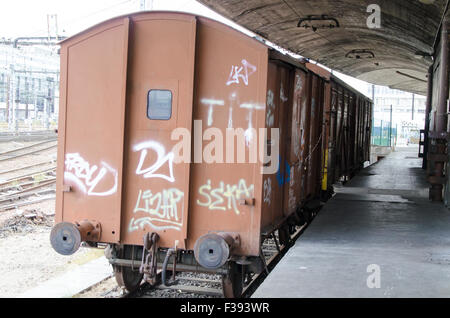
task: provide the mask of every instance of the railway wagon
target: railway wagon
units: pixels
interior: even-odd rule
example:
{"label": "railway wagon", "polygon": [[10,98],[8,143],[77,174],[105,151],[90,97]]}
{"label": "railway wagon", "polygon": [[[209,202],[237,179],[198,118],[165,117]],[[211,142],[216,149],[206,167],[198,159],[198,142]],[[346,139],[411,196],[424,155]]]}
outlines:
{"label": "railway wagon", "polygon": [[194,271],[222,274],[224,296],[235,297],[242,293],[245,278],[263,271],[266,265],[261,250],[262,240],[272,237],[283,246],[289,245],[292,233],[311,219],[311,213],[305,203],[320,198],[324,164],[323,152],[325,89],[327,78],[307,68],[305,64],[281,54],[262,43],[218,22],[206,18],[183,13],[151,11],[123,16],[106,21],[61,42],[60,112],[58,138],[56,217],[50,238],[53,249],[64,255],[75,253],[82,242],[93,247],[107,243],[106,255],[113,266],[118,283],[130,291],[136,289],[143,279],[156,284],[157,271],[161,270],[163,283],[168,285],[167,271]]}
{"label": "railway wagon", "polygon": [[327,70],[315,64],[307,63],[306,67],[313,72],[320,75],[325,81],[324,88],[324,107],[323,120],[324,127],[322,143],[323,154],[322,181],[322,199],[328,199],[333,192],[332,188],[333,184],[339,181],[346,182],[356,174],[360,169],[364,167],[364,163],[370,161],[370,153],[372,122],[372,109],[373,105],[371,99],[366,96],[344,82]]}

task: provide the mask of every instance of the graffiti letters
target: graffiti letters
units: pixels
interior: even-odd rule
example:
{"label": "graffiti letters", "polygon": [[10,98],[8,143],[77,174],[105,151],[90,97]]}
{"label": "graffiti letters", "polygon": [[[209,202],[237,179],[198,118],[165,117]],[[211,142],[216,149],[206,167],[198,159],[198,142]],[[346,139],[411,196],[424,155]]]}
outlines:
{"label": "graffiti letters", "polygon": [[233,210],[238,216],[240,213],[237,200],[249,198],[253,198],[254,185],[247,186],[245,180],[241,179],[238,184],[233,185],[227,184],[225,186],[224,182],[219,182],[219,187],[214,188],[211,184],[211,180],[207,180],[207,183],[203,185],[199,188],[199,194],[205,198],[205,200],[197,200],[198,205],[207,207],[211,210],[220,210],[224,211],[229,210]]}
{"label": "graffiti letters", "polygon": [[[145,225],[148,225],[156,230],[173,229],[180,231],[183,223],[183,214],[179,215],[178,203],[183,199],[184,193],[178,189],[174,188],[172,188],[153,194],[151,190],[142,191],[140,189],[137,200],[133,213],[142,212],[149,215],[138,219],[132,218],[129,225],[129,231],[132,232],[141,228],[142,230]],[[180,211],[183,212],[183,206]]]}
{"label": "graffiti letters", "polygon": [[240,108],[244,108],[249,110],[248,117],[247,116],[248,122],[248,127],[246,131],[245,132],[246,145],[248,148],[250,144],[253,140],[254,136],[254,130],[252,125],[253,115],[253,110],[262,110],[266,108],[262,105],[255,104],[249,103],[244,103],[240,105]]}
{"label": "graffiti letters", "polygon": [[285,164],[283,168],[280,169],[281,163],[281,155],[279,158],[278,172],[277,170],[276,176],[279,186],[281,186],[287,183],[291,180],[290,176],[291,172],[291,168],[287,160],[285,160]]}
{"label": "graffiti letters", "polygon": [[242,80],[247,87],[248,83],[249,76],[256,72],[257,67],[253,65],[248,62],[244,59],[243,58],[241,62],[242,66],[236,66],[232,65],[228,80],[226,83],[227,86],[232,84],[234,83],[238,84],[240,83],[239,79],[243,79]]}
{"label": "graffiti letters", "polygon": [[267,104],[266,123],[267,127],[272,127],[274,123],[274,112],[275,108],[274,99],[274,95],[272,91],[270,90],[268,90],[267,95]]}
{"label": "graffiti letters", "polygon": [[[153,141],[147,141],[139,144],[134,147],[133,150],[134,152],[141,151],[138,165],[136,171],[136,175],[143,175],[144,178],[161,178],[171,182],[175,181],[173,174],[173,162],[174,156],[173,152],[165,153],[165,150],[163,146],[157,142]],[[150,166],[144,169],[143,168],[144,163],[148,153],[148,149],[152,150],[156,153],[157,157],[155,162]],[[169,169],[169,175],[161,174],[155,174],[156,171],[162,167],[167,162]]]}
{"label": "graffiti letters", "polygon": [[282,102],[286,102],[288,99],[289,98],[285,96],[284,91],[283,84],[281,81],[280,90],[280,98]]}
{"label": "graffiti letters", "polygon": [[65,166],[64,179],[74,182],[83,193],[94,196],[107,196],[117,192],[118,175],[117,171],[111,167],[106,163],[102,161],[100,170],[97,165],[92,165],[87,161],[81,157],[79,153],[68,153],[65,157]]}
{"label": "graffiti letters", "polygon": [[264,179],[264,184],[263,201],[269,204],[270,205],[271,203],[272,185],[271,177],[270,179],[270,177],[265,180]]}
{"label": "graffiti letters", "polygon": [[294,209],[296,205],[296,198],[294,188],[290,187],[289,190],[289,195],[288,206],[290,210]]}
{"label": "graffiti letters", "polygon": [[302,84],[303,86],[301,76],[297,74],[296,77],[295,91],[298,91],[302,89]]}
{"label": "graffiti letters", "polygon": [[231,93],[229,97],[230,103],[229,107],[228,122],[228,128],[233,128],[233,105],[235,102],[237,98],[237,95],[234,91],[233,93]]}
{"label": "graffiti letters", "polygon": [[211,126],[213,122],[213,106],[224,106],[224,101],[222,100],[217,100],[204,98],[199,101],[204,104],[209,105],[208,116],[208,123],[207,121],[208,126]]}

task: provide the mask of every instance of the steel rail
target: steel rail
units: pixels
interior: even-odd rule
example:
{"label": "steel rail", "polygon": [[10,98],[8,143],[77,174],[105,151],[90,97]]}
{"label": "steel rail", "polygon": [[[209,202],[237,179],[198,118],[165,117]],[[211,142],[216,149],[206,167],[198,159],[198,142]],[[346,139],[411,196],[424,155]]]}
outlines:
{"label": "steel rail", "polygon": [[2,207],[1,206],[1,210],[5,211],[8,210],[23,206],[25,206],[33,204],[42,202],[48,200],[55,199],[55,195],[46,197],[31,201],[16,203]]}
{"label": "steel rail", "polygon": [[43,148],[36,150],[28,152],[11,157],[5,158],[1,158],[0,161],[12,160],[13,159],[21,157],[32,154],[39,152],[46,151],[44,150],[49,150],[49,149],[57,147],[56,143],[55,145],[49,147]]}
{"label": "steel rail", "polygon": [[[6,185],[13,182],[18,181],[25,179],[31,178],[35,176],[50,172],[54,171],[56,170],[56,166],[53,166],[53,167],[43,170],[27,174],[16,177],[2,181],[0,184],[0,187],[4,185]],[[1,189],[0,189],[1,192],[3,190]]]}
{"label": "steel rail", "polygon": [[[41,180],[38,181],[38,180],[29,181],[15,185],[7,186],[9,187],[0,188],[0,192],[5,192],[17,190],[18,187],[22,188],[27,186],[39,184],[44,182],[56,180],[56,177],[51,177],[53,178],[48,178]],[[25,188],[27,189],[23,189],[23,190],[27,190],[31,188]],[[20,189],[19,191],[21,191]]]}
{"label": "steel rail", "polygon": [[49,161],[43,162],[26,166],[15,168],[8,170],[0,171],[0,175],[3,174],[5,174],[21,170],[25,170],[26,169],[43,165],[54,163],[57,160],[51,160]]}
{"label": "steel rail", "polygon": [[31,196],[36,195],[46,194],[50,192],[54,192],[57,190],[53,189],[47,189],[45,190],[27,193],[21,193],[13,195],[6,197],[1,197],[0,200],[0,210],[3,203],[8,203],[14,201],[26,198]]}
{"label": "steel rail", "polygon": [[58,140],[54,139],[52,140],[48,140],[36,143],[22,147],[9,150],[8,151],[0,152],[0,156],[14,152],[19,151],[30,148],[47,143],[56,141]]}
{"label": "steel rail", "polygon": [[[34,195],[40,193],[36,191],[29,193],[28,192],[47,186],[56,183],[56,179],[51,179],[53,180],[44,180],[45,182],[36,186],[23,190],[8,194],[1,196],[0,197],[0,202],[15,200],[16,197],[21,198],[21,195],[26,193],[26,196]],[[49,190],[45,190],[43,191],[47,191]]]}

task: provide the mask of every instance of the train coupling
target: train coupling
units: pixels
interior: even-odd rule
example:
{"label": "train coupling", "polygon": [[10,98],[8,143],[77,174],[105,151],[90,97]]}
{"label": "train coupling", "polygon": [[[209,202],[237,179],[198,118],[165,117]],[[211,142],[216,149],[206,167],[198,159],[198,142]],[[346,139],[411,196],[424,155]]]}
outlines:
{"label": "train coupling", "polygon": [[53,226],[50,236],[50,242],[55,251],[63,255],[70,255],[76,252],[79,248],[82,242],[86,241],[89,242],[95,242],[100,240],[101,232],[101,225],[98,221],[92,220],[82,220],[82,221],[73,223],[67,222],[60,222]]}

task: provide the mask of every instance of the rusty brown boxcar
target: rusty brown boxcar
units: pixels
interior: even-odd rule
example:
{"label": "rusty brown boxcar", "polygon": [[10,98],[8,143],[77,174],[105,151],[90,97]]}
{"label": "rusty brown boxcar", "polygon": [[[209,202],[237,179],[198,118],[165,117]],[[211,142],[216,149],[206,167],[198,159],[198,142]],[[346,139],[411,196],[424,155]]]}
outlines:
{"label": "rusty brown boxcar", "polygon": [[324,93],[324,114],[324,128],[322,144],[323,165],[322,172],[322,198],[328,198],[332,191],[332,185],[339,181],[346,182],[356,174],[370,159],[370,147],[372,123],[371,117],[372,111],[372,101],[367,97],[350,86],[325,69],[311,63],[307,63],[307,68],[312,71],[321,76],[325,81],[323,95]]}
{"label": "rusty brown boxcar", "polygon": [[222,274],[224,294],[228,297],[239,296],[242,291],[244,274],[257,273],[265,269],[260,242],[276,231],[281,244],[288,244],[294,227],[309,221],[311,212],[304,208],[306,203],[319,198],[325,184],[326,191],[339,176],[349,175],[367,159],[368,144],[367,133],[368,101],[336,79],[283,54],[229,27],[206,18],[183,13],[152,11],[118,17],[95,26],[61,43],[61,87],[58,150],[56,222],[51,234],[51,244],[61,255],[76,252],[82,241],[91,246],[108,243],[106,254],[114,268],[118,283],[130,290],[137,289],[144,275],[146,280],[154,279],[157,269],[174,269],[168,259],[175,258],[177,271],[202,271]]}

